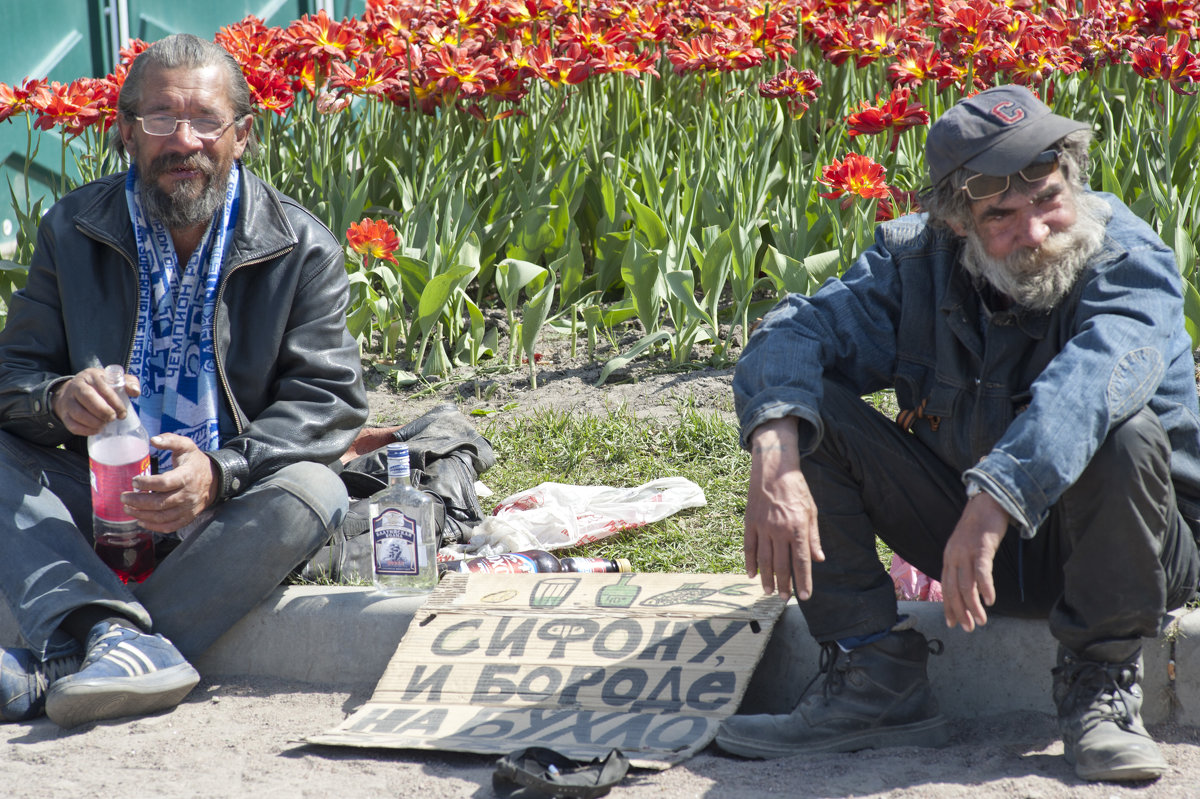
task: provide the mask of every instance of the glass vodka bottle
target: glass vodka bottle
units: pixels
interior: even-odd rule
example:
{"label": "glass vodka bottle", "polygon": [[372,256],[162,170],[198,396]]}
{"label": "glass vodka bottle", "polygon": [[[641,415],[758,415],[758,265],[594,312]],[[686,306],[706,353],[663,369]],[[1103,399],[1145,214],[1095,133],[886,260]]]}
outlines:
{"label": "glass vodka bottle", "polygon": [[427,494],[411,486],[408,445],[403,443],[390,443],[387,448],[389,485],[371,497],[369,504],[370,529],[372,538],[374,583],[380,592],[395,595],[427,594],[437,585],[436,545],[436,529],[434,517],[434,500]]}

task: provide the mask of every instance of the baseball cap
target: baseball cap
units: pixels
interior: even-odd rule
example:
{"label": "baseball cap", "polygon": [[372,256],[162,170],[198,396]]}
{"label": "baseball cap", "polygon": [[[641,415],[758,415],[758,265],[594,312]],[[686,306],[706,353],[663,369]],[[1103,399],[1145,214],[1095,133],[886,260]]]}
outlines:
{"label": "baseball cap", "polygon": [[1011,174],[1024,167],[1063,136],[1091,126],[1055,114],[1023,85],[1005,85],[988,89],[961,101],[946,111],[928,130],[925,148],[926,159],[932,185],[936,185],[957,168],[966,167],[982,174],[1000,176]]}

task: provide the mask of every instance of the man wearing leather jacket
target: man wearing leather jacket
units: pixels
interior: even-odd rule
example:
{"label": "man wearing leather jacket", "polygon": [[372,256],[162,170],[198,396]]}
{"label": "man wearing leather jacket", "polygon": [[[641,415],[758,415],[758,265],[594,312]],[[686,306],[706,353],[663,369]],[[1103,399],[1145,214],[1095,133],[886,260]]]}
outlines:
{"label": "man wearing leather jacket", "polygon": [[[92,182],[65,196],[43,217],[26,287],[13,297],[0,341],[0,560],[0,586],[17,622],[25,647],[0,650],[0,719],[19,722],[45,714],[62,727],[173,708],[200,679],[189,662],[268,595],[292,570],[320,547],[347,510],[343,483],[328,467],[350,444],[368,414],[357,345],[345,327],[348,287],[340,243],[313,215],[254,176],[240,161],[252,141],[251,95],[237,63],[215,43],[182,33],[153,44],[134,61],[120,95],[114,145],[131,160],[129,171]],[[150,435],[155,474],[134,478],[134,491],[122,495],[124,511],[145,528],[180,543],[141,584],[123,584],[92,550],[90,482],[85,440],[124,412],[124,400],[103,378],[106,363],[125,366],[127,392]]]}

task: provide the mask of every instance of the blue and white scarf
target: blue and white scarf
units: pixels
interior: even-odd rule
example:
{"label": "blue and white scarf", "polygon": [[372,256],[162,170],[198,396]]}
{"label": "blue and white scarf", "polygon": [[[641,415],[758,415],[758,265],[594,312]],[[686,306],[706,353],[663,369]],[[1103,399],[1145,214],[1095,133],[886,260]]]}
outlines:
{"label": "blue and white scarf", "polygon": [[[141,383],[141,396],[133,402],[150,436],[168,432],[190,437],[203,452],[220,448],[218,419],[219,401],[213,343],[213,325],[217,290],[227,245],[236,224],[239,193],[239,167],[235,161],[228,178],[224,204],[180,275],[175,249],[168,230],[160,220],[147,218],[138,192],[136,166],[131,165],[126,180],[126,196],[137,245],[139,264],[139,299],[136,329],[130,367]],[[161,471],[171,468],[171,452],[154,450]]]}

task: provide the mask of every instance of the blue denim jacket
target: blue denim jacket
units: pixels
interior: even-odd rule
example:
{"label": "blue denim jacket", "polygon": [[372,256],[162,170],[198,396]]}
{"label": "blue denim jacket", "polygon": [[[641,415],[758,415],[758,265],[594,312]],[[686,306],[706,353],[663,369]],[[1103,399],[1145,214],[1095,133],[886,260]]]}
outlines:
{"label": "blue denim jacket", "polygon": [[1147,225],[1114,196],[1100,194],[1113,210],[1102,247],[1064,301],[1051,312],[1009,311],[985,315],[979,295],[959,261],[962,239],[914,214],[879,226],[874,243],[841,278],[828,280],[813,296],[788,295],[766,316],[750,338],[736,368],[733,386],[744,448],[754,427],[788,414],[800,418],[801,455],[813,451],[823,431],[819,415],[823,378],[839,381],[861,395],[892,387],[902,411],[918,411],[912,431],[948,464],[981,485],[1005,507],[1024,536],[1031,537],[1059,497],[1078,477],[1113,427],[1148,405],[1166,429],[1172,448],[1171,468],[1181,511],[1190,520],[1200,519],[1200,413],[1190,338],[1184,326],[1182,282],[1172,253]]}

